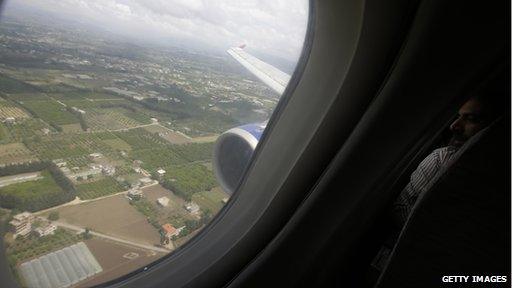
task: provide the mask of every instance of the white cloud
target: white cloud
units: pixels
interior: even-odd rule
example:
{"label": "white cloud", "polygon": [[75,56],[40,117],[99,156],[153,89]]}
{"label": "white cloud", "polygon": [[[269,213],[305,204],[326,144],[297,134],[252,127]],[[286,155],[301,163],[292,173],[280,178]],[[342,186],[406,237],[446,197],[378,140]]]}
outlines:
{"label": "white cloud", "polygon": [[192,40],[224,49],[244,42],[253,49],[265,53],[286,58],[293,60],[297,58],[301,50],[307,23],[308,9],[307,0],[176,0],[169,1],[165,0],[17,0],[16,2],[56,12],[69,14],[84,20],[109,27],[114,31],[129,33],[133,35],[149,35]]}

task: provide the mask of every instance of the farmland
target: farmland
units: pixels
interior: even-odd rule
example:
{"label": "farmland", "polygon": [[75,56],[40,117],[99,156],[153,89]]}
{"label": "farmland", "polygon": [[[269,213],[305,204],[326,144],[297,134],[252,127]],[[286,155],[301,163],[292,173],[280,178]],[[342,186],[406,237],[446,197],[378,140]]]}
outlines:
{"label": "farmland", "polygon": [[46,123],[39,119],[30,118],[25,120],[19,121],[13,124],[6,123],[2,125],[5,127],[8,132],[7,135],[8,140],[16,142],[19,142],[25,139],[33,138],[35,136],[40,136],[44,134],[43,130],[47,128],[49,132],[56,130],[50,126]]}
{"label": "farmland", "polygon": [[77,185],[77,196],[83,200],[88,199],[92,199],[113,194],[120,192],[127,189],[129,187],[125,187],[118,182],[114,179],[110,177],[107,177],[102,179],[87,183]]}
{"label": "farmland", "polygon": [[94,238],[89,240],[84,241],[95,257],[103,269],[103,272],[90,279],[88,279],[83,282],[79,283],[77,287],[91,287],[102,284],[107,281],[115,279],[157,260],[165,254],[118,244],[112,241],[102,239]]}
{"label": "farmland", "polygon": [[113,150],[101,140],[105,139],[105,136],[100,134],[72,134],[70,135],[48,136],[39,137],[35,139],[28,139],[24,142],[30,150],[36,153],[40,159],[46,159],[50,160],[57,159],[66,159],[70,157],[81,156],[97,152],[107,153]]}
{"label": "farmland", "polygon": [[17,80],[4,74],[0,74],[0,87],[2,87],[2,92],[9,93],[14,93],[33,92],[37,92],[38,90],[37,88],[22,81]]}
{"label": "farmland", "polygon": [[71,113],[67,111],[65,107],[58,103],[50,99],[46,99],[39,101],[30,101],[24,100],[22,105],[29,111],[30,111],[37,117],[48,123],[56,125],[61,125],[77,123],[78,119]]}
{"label": "farmland", "polygon": [[29,116],[25,111],[19,108],[12,105],[8,105],[4,104],[6,102],[0,102],[0,119],[4,119],[9,118],[19,119],[28,118]]}
{"label": "farmland", "polygon": [[[107,241],[94,238],[85,241],[104,268],[102,274],[79,285],[89,287],[122,275],[159,258],[160,254],[119,244],[120,240],[153,247],[161,242],[160,225],[167,223],[183,229],[174,243],[180,245],[200,230],[223,205],[224,193],[219,190],[211,169],[212,153],[216,136],[228,129],[245,123],[247,119],[264,121],[273,107],[261,104],[256,93],[273,103],[278,101],[266,86],[256,81],[248,81],[248,74],[225,55],[191,53],[186,49],[145,45],[132,45],[121,38],[109,36],[110,31],[98,34],[92,30],[57,24],[60,20],[20,11],[20,15],[11,15],[0,27],[0,155],[0,176],[5,185],[0,188],[0,205],[11,210],[8,215],[26,210],[48,216],[51,211],[60,213],[56,224],[87,228],[113,238]],[[42,238],[30,237],[11,241],[8,252],[11,263],[17,263],[74,243],[79,240],[75,234],[59,229],[55,235]],[[142,190],[141,200],[129,200],[124,192],[132,188]],[[191,199],[199,205],[200,211],[188,212],[185,207]],[[159,197],[169,197],[169,204],[165,207],[155,204]],[[139,186],[152,183],[148,177],[158,180],[160,185]],[[156,174],[159,169],[167,170],[163,175]],[[24,180],[27,175],[37,175],[29,180]],[[56,23],[47,23],[50,18]]]}
{"label": "farmland", "polygon": [[[113,108],[109,109],[91,109],[87,111],[86,117],[87,121],[92,129],[101,131],[104,130],[119,130],[136,127],[137,126],[150,123],[150,121],[141,122],[126,115],[130,112],[128,110],[121,108]],[[148,119],[142,119],[145,120],[150,120]]]}
{"label": "farmland", "polygon": [[25,162],[37,159],[34,154],[21,143],[12,143],[8,144],[0,145],[0,163],[7,164]]}
{"label": "farmland", "polygon": [[188,165],[172,166],[168,166],[166,175],[162,185],[175,193],[184,199],[191,200],[193,194],[202,191],[208,191],[218,185],[213,175],[213,173],[204,166],[200,164],[186,164]]}
{"label": "farmland", "polygon": [[57,229],[53,235],[41,238],[35,236],[31,237],[18,239],[8,246],[7,251],[9,263],[14,267],[15,265],[25,261],[64,247],[71,245],[80,241],[81,237],[73,233],[63,229]]}
{"label": "farmland", "polygon": [[116,150],[120,150],[129,151],[132,149],[130,145],[121,139],[120,138],[117,138],[113,139],[108,139],[102,140],[102,141],[113,149]]}
{"label": "farmland", "polygon": [[38,209],[45,208],[55,205],[61,199],[67,199],[66,193],[56,182],[48,170],[41,173],[42,179],[13,184],[0,188],[0,198],[2,207],[12,209],[10,208],[15,208],[33,211]]}
{"label": "farmland", "polygon": [[184,135],[159,125],[155,124],[156,125],[152,125],[144,127],[144,129],[152,133],[158,133],[159,136],[167,141],[171,144],[184,144],[192,142],[192,139],[190,138],[185,137]]}
{"label": "farmland", "polygon": [[230,196],[224,192],[218,187],[216,188],[210,190],[212,191],[204,191],[196,193],[192,196],[192,200],[200,206],[201,210],[206,211],[208,210],[215,214],[224,206],[223,200]]}
{"label": "farmland", "polygon": [[146,218],[127,202],[125,195],[117,195],[111,197],[99,200],[78,205],[62,207],[55,210],[60,214],[60,221],[81,227],[88,227],[95,231],[123,239],[127,239],[149,245],[159,244],[160,240],[160,236],[157,230],[148,222]]}

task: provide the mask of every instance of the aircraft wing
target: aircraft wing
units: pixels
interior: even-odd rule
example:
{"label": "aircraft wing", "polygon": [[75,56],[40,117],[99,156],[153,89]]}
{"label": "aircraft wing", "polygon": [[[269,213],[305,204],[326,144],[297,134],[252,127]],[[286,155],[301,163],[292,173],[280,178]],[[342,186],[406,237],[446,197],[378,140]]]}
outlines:
{"label": "aircraft wing", "polygon": [[286,73],[267,63],[262,61],[255,57],[244,51],[242,46],[240,47],[233,47],[227,50],[227,53],[240,63],[247,69],[264,83],[281,95],[288,83],[291,77]]}

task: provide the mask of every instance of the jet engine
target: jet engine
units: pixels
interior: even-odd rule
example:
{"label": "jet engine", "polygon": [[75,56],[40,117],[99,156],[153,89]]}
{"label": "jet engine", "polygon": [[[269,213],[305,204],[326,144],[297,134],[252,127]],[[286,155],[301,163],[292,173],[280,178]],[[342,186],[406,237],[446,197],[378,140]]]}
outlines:
{"label": "jet engine", "polygon": [[249,124],[230,129],[219,136],[214,147],[213,164],[214,173],[221,187],[230,195],[232,195],[243,175],[250,161],[254,151],[266,126],[266,122],[262,123],[257,123]]}

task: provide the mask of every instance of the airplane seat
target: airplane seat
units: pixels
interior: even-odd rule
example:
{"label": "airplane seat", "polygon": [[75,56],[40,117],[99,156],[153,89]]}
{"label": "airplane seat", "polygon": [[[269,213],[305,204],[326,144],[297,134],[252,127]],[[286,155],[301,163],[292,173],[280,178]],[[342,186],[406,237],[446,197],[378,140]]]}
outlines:
{"label": "airplane seat", "polygon": [[[468,141],[456,154],[455,158],[445,170],[441,171],[428,190],[420,196],[395,246],[387,264],[376,285],[377,288],[392,287],[438,287],[448,285],[454,287],[461,284],[466,288],[490,283],[470,283],[474,276],[498,276],[509,275],[510,237],[508,230],[510,226],[510,178],[509,161],[510,157],[509,122],[502,118]],[[467,283],[443,283],[443,276],[470,276]],[[510,279],[505,283],[492,283],[494,288],[509,285]]]}

